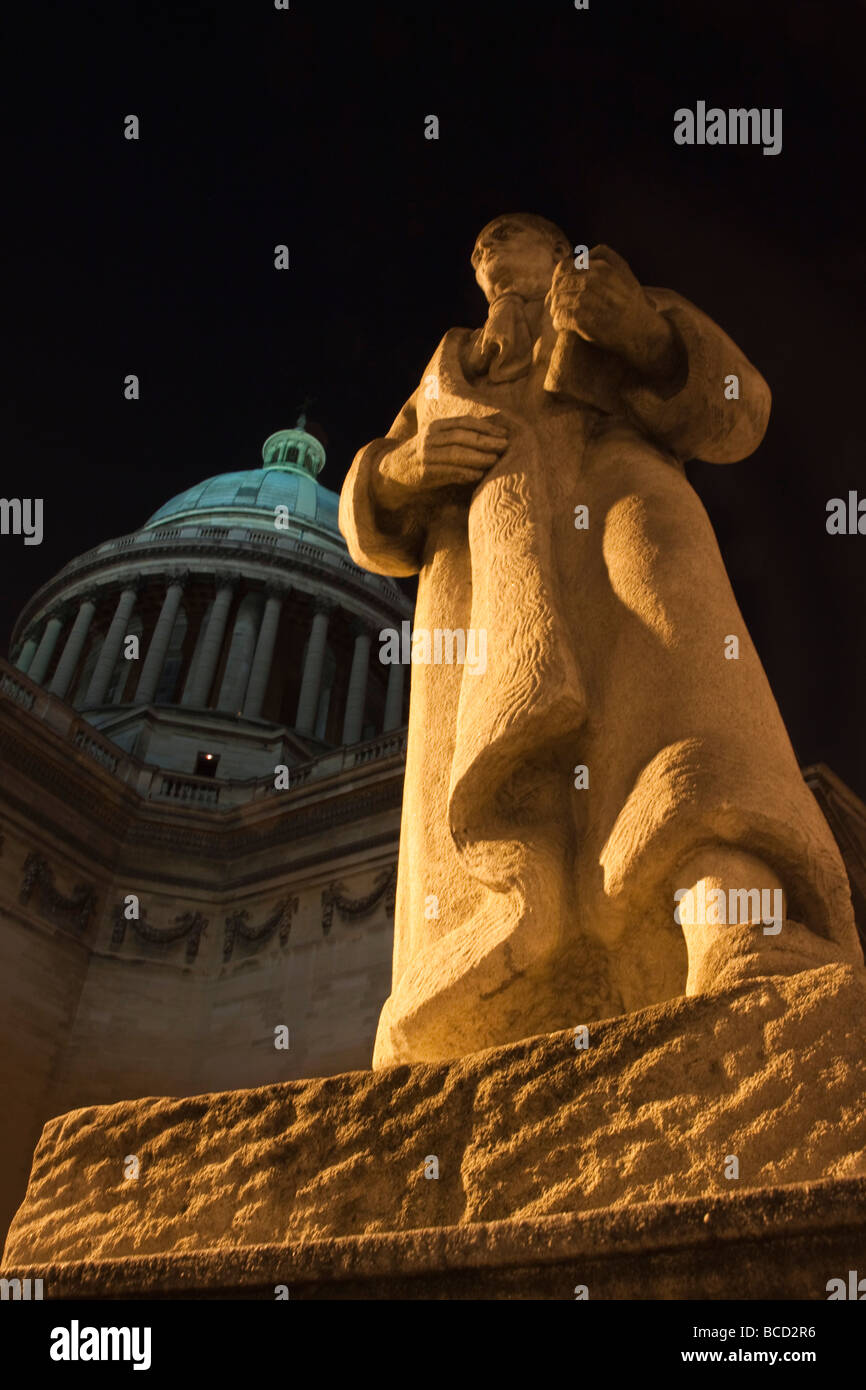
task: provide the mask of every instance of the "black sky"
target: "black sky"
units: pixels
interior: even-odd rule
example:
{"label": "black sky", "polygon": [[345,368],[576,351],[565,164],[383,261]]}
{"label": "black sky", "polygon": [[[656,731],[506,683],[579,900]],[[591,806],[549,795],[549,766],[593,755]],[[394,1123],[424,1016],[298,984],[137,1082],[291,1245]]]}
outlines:
{"label": "black sky", "polygon": [[[610,243],[645,283],[675,288],[719,321],[763,372],[775,395],[767,440],[750,460],[724,468],[692,464],[689,472],[714,522],[738,598],[803,763],[824,760],[866,797],[866,741],[859,693],[866,677],[862,609],[866,586],[866,538],[826,535],[826,500],[866,486],[861,402],[865,399],[862,60],[866,23],[864,3],[631,3],[596,0],[579,13],[570,1],[361,5],[240,3],[33,7],[13,21],[6,46],[6,85],[13,98],[6,128],[7,325],[12,348],[2,387],[4,438],[3,496],[44,496],[47,534],[40,548],[0,537],[2,643],[28,596],[76,554],[137,527],[172,494],[214,473],[258,465],[263,438],[293,421],[303,396],[315,397],[311,417],[330,454],[322,482],[337,492],[356,448],[388,427],[447,327],[480,323],[483,303],[467,261],[476,230],[497,212],[527,209],[560,221],[575,241]],[[783,108],[783,152],[774,158],[753,147],[680,148],[673,143],[673,110],[696,104]],[[141,376],[142,400],[127,404],[121,391],[126,372]],[[140,116],[141,141],[123,140],[123,117]],[[273,246],[290,245],[291,270],[273,269]],[[440,140],[424,140],[424,116],[439,115]]]}

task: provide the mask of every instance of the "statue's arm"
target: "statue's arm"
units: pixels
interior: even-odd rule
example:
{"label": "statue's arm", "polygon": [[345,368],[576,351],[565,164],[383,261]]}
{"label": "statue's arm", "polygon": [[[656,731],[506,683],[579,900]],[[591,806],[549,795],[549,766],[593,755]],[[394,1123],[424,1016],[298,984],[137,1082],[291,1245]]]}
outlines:
{"label": "statue's arm", "polygon": [[682,459],[696,458],[715,463],[735,462],[750,455],[765,436],[772,396],[765,380],[731,339],[708,317],[688,301],[669,290],[648,288],[645,292],[653,306],[669,324],[677,344],[677,379],[646,381],[633,372],[621,392],[632,415],[653,436],[661,440]]}
{"label": "statue's arm", "polygon": [[339,511],[339,525],[353,560],[361,567],[375,573],[397,576],[407,576],[417,573],[421,566],[426,528],[423,523],[423,512],[411,490],[407,487],[405,501],[395,497],[393,484],[386,489],[380,470],[381,461],[387,454],[417,436],[416,392],[403,407],[385,437],[372,441],[357,453],[342,488]]}

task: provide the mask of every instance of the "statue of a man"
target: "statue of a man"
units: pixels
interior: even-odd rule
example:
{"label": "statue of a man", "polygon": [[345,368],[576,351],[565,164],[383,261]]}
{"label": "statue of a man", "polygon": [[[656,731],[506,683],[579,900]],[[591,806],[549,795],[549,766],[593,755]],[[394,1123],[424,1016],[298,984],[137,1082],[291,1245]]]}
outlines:
{"label": "statue of a man", "polygon": [[[355,562],[376,573],[419,576],[396,910],[392,991],[380,1020],[373,1064],[442,1059],[763,975],[801,970],[832,961],[862,962],[845,871],[834,840],[800,772],[775,700],[734,598],[709,518],[683,471],[690,457],[723,464],[747,457],[762,440],[771,404],[767,384],[730,339],[694,306],[670,290],[642,288],[624,260],[604,245],[579,258],[558,226],[522,213],[496,218],[478,235],[471,261],[489,307],[483,327],[448,331],[390,431],[358,452],[342,491],[340,524]],[[486,646],[484,663],[461,663],[455,632]],[[416,638],[440,630],[446,641],[417,647]]]}

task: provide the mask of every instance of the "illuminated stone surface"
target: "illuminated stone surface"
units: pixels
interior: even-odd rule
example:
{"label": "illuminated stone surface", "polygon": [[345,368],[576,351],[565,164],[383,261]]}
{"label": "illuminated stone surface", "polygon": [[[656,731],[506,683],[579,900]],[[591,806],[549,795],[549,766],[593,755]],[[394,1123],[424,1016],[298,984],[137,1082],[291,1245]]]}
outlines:
{"label": "illuminated stone surface", "polygon": [[[866,970],[834,965],[670,1001],[589,1027],[589,1048],[577,1051],[571,1030],[532,1039],[446,1063],[409,1065],[177,1100],[140,1100],[73,1112],[49,1122],[40,1141],[25,1202],[12,1223],[4,1258],[8,1265],[234,1251],[248,1247],[573,1214],[823,1180],[866,1178]],[[127,1155],[140,1159],[139,1179],[123,1178]],[[739,1161],[739,1179],[725,1178],[731,1155]],[[438,1159],[439,1178],[424,1177],[431,1155]]]}
{"label": "illuminated stone surface", "polygon": [[[484,635],[485,661],[418,661],[413,672],[396,909],[392,991],[380,1019],[373,1065],[447,1058],[566,1026],[571,1016],[607,1017],[711,986],[725,963],[703,930],[685,935],[673,920],[674,892],[702,883],[786,892],[789,918],[831,946],[829,958],[862,964],[845,871],[832,835],[804,785],[778,707],[737,605],[707,513],[684,473],[687,459],[732,463],[755,451],[767,426],[771,395],[761,375],[726,334],[697,308],[671,290],[642,288],[620,257],[604,246],[590,252],[587,270],[572,269],[573,248],[557,228],[521,214],[494,220],[478,237],[472,263],[490,309],[482,328],[447,331],[387,435],[359,450],[341,493],[340,524],[354,561],[379,575],[418,575],[416,632]],[[768,974],[800,967],[759,929],[756,946],[767,952]],[[575,787],[576,766],[587,769],[588,785]]]}

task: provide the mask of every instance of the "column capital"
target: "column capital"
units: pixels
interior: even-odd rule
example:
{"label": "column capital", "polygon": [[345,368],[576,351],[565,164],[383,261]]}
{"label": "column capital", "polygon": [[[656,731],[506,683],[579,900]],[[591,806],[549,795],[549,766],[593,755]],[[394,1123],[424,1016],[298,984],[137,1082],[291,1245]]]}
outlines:
{"label": "column capital", "polygon": [[293,586],[289,583],[285,581],[277,579],[268,579],[264,586],[264,593],[267,598],[276,598],[282,601],[287,600],[293,591]]}
{"label": "column capital", "polygon": [[378,626],[369,618],[359,615],[348,610],[344,610],[351,634],[355,638],[363,636],[367,637],[372,641],[379,631]]}
{"label": "column capital", "polygon": [[101,596],[109,596],[118,602],[124,592],[131,591],[137,596],[145,589],[152,576],[137,574],[127,577],[117,578],[102,586],[99,592]]}
{"label": "column capital", "polygon": [[312,600],[313,612],[314,616],[322,614],[329,617],[337,610],[339,606],[336,600],[332,598],[323,596],[314,596]]}
{"label": "column capital", "polygon": [[183,568],[169,569],[165,575],[165,581],[167,588],[178,586],[182,588],[186,587],[192,577],[189,568]]}
{"label": "column capital", "polygon": [[244,576],[238,571],[216,571],[213,575],[213,585],[215,593],[222,589],[226,588],[235,591],[240,586],[243,581]]}
{"label": "column capital", "polygon": [[73,600],[80,605],[89,602],[95,605],[104,591],[99,586],[92,584],[75,595]]}
{"label": "column capital", "polygon": [[46,615],[46,621],[56,620],[62,623],[68,620],[77,610],[77,601],[66,598],[56,602],[51,606]]}

